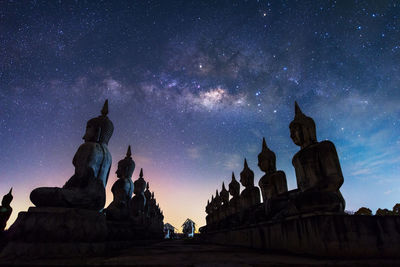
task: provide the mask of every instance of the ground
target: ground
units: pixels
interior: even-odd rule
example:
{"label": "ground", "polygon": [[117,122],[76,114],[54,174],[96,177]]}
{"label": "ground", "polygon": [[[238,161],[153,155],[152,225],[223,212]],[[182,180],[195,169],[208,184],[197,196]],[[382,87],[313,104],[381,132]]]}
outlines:
{"label": "ground", "polygon": [[165,241],[141,247],[133,247],[102,257],[96,257],[60,259],[54,259],[26,260],[18,259],[12,262],[1,262],[1,264],[54,265],[58,264],[69,265],[152,265],[161,266],[159,265],[181,266],[264,266],[311,265],[318,266],[325,265],[348,266],[360,265],[365,266],[387,265],[394,266],[400,266],[400,260],[391,260],[387,259],[373,260],[348,260],[326,259],[320,259],[303,256],[278,253],[268,253],[263,251],[244,248],[224,246],[208,244],[204,244],[191,240],[175,240],[171,241]]}

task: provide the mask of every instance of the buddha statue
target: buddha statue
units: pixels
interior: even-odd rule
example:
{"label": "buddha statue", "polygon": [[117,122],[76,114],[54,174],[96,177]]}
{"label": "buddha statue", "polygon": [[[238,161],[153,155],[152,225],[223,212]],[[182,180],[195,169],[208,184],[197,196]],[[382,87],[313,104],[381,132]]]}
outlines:
{"label": "buddha statue", "polygon": [[207,200],[207,204],[205,208],[205,211],[207,215],[206,216],[206,225],[209,225],[211,223],[210,220],[211,209],[210,202],[211,201]]}
{"label": "buddha statue", "polygon": [[343,212],[345,207],[345,201],[339,190],[344,181],[337,153],[334,144],[328,140],[320,142],[317,141],[315,124],[313,119],[303,114],[296,101],[295,104],[295,115],[294,119],[290,124],[290,137],[296,145],[300,146],[300,150],[293,156],[292,163],[295,169],[298,188],[298,192],[291,197],[296,208],[300,213],[320,211]]}
{"label": "buddha statue", "polygon": [[241,192],[240,198],[241,208],[241,210],[245,210],[251,207],[260,203],[260,193],[259,188],[254,186],[254,173],[248,166],[246,158],[244,161],[244,168],[240,174],[240,180],[241,184],[246,188]]}
{"label": "buddha statue", "polygon": [[143,169],[141,169],[140,172],[139,177],[134,183],[134,194],[135,194],[131,200],[131,215],[135,217],[138,216],[143,215],[145,210],[146,200],[144,193],[146,185],[146,182],[143,177]]}
{"label": "buddha statue", "polygon": [[107,146],[114,129],[113,124],[107,116],[108,112],[108,100],[106,100],[100,116],[89,120],[86,127],[86,132],[83,138],[85,141],[78,149],[74,157],[72,162],[75,168],[75,173],[65,184],[62,188],[54,187],[43,187],[34,189],[30,195],[31,202],[38,207],[58,207],[77,208],[102,211],[105,204],[105,188],[108,179],[112,158]]}
{"label": "buddha statue", "polygon": [[10,205],[10,204],[13,199],[12,192],[12,188],[11,188],[8,194],[4,195],[1,203],[0,210],[0,233],[3,232],[6,226],[7,222],[10,217],[12,213],[12,208]]}
{"label": "buddha statue", "polygon": [[132,147],[128,146],[126,157],[118,162],[118,168],[116,172],[118,179],[112,186],[111,191],[113,194],[113,200],[110,204],[105,211],[108,219],[115,220],[123,220],[129,218],[129,210],[130,200],[133,193],[134,185],[131,179],[133,172],[135,168],[135,163],[131,157],[131,148]]}
{"label": "buddha statue", "polygon": [[145,210],[146,216],[149,216],[150,212],[150,207],[149,207],[152,194],[151,193],[149,189],[149,182],[147,182],[146,191],[145,190],[144,195],[146,199]]}
{"label": "buddha statue", "polygon": [[149,211],[150,217],[155,217],[156,215],[156,198],[155,200],[154,192],[152,192],[151,195],[150,201],[148,207],[149,207]]}
{"label": "buddha statue", "polygon": [[220,214],[221,202],[221,198],[220,198],[218,190],[216,190],[216,196],[214,198],[213,204],[213,208],[214,222],[217,223],[220,221]]}
{"label": "buddha statue", "polygon": [[229,215],[237,214],[240,210],[240,185],[238,181],[235,178],[234,172],[232,172],[232,179],[229,185],[229,192],[232,197],[229,202]]}
{"label": "buddha statue", "polygon": [[262,146],[262,150],[258,157],[258,165],[261,171],[262,171],[266,174],[259,180],[259,186],[261,190],[264,204],[267,204],[268,200],[275,197],[288,191],[286,177],[284,172],[280,170],[276,171],[276,157],[274,152],[269,149],[266,143],[265,138],[263,138]]}
{"label": "buddha statue", "polygon": [[215,217],[214,208],[214,197],[212,194],[211,200],[209,206],[209,214],[208,212],[209,216],[208,214],[209,219],[209,223],[212,224],[216,221],[215,220],[214,215]]}
{"label": "buddha statue", "polygon": [[220,220],[223,220],[228,216],[229,212],[229,193],[226,189],[223,181],[222,187],[222,191],[221,189],[220,195],[221,205],[219,214],[220,216]]}

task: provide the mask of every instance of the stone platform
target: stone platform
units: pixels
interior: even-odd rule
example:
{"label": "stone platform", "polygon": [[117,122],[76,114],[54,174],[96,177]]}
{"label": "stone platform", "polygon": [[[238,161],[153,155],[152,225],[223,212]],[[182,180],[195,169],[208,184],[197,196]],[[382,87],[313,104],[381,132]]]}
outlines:
{"label": "stone platform", "polygon": [[224,230],[207,232],[201,235],[204,241],[217,244],[243,246],[245,247],[261,249],[269,251],[279,251],[316,256],[338,258],[400,258],[400,216],[384,216],[344,215],[324,213],[326,214],[311,214],[294,217],[278,221],[272,221]]}
{"label": "stone platform", "polygon": [[0,258],[16,258],[20,257],[34,259],[34,258],[53,257],[59,258],[71,256],[81,256],[100,255],[109,251],[122,249],[134,245],[143,243],[143,240],[159,240],[163,238],[162,234],[153,231],[144,225],[135,225],[129,222],[117,222],[107,221],[105,215],[97,211],[71,208],[57,208],[45,207],[47,208],[30,207],[27,212],[20,212],[17,219],[7,232],[7,238],[9,241],[2,250],[0,254]]}
{"label": "stone platform", "polygon": [[56,208],[48,207],[44,208],[30,207],[27,212],[20,212],[15,222],[8,231],[8,238],[9,242],[1,252],[0,257],[41,257],[45,255],[58,255],[62,256],[69,255],[82,255],[102,253],[106,250],[107,230],[106,216],[96,211],[80,209],[66,208]]}

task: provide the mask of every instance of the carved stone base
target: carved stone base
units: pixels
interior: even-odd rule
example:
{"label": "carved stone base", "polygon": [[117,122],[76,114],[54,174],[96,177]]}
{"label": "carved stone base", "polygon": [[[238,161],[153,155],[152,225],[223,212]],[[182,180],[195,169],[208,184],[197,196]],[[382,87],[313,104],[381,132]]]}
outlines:
{"label": "carved stone base", "polygon": [[306,214],[281,220],[270,221],[231,229],[214,231],[202,228],[202,238],[206,241],[218,244],[234,245],[275,251],[274,250],[290,252],[297,254],[305,254],[317,256],[341,258],[400,258],[400,216],[380,216],[346,215],[333,214],[326,213],[324,214]]}
{"label": "carved stone base", "polygon": [[27,212],[20,212],[16,221],[10,228],[8,232],[9,236],[9,242],[0,255],[0,257],[24,256],[31,257],[47,257],[53,255],[61,256],[64,255],[78,255],[92,253],[100,253],[105,250],[107,237],[107,225],[105,215],[92,210],[88,210],[68,208],[52,208],[48,207],[44,208],[30,207]]}

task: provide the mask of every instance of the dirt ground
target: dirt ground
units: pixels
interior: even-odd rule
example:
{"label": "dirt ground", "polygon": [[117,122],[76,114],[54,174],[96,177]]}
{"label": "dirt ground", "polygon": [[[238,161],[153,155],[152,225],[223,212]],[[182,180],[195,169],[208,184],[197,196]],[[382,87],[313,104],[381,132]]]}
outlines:
{"label": "dirt ground", "polygon": [[0,262],[0,264],[37,265],[112,265],[161,266],[288,266],[286,265],[308,266],[400,266],[400,260],[386,259],[350,260],[328,259],[321,259],[304,256],[283,254],[281,253],[270,253],[246,248],[232,247],[200,243],[192,240],[174,240],[172,241],[165,241],[150,245],[133,247],[116,252],[106,256],[70,258],[66,259],[62,258],[54,259],[41,259],[31,260],[17,259],[5,262]]}

